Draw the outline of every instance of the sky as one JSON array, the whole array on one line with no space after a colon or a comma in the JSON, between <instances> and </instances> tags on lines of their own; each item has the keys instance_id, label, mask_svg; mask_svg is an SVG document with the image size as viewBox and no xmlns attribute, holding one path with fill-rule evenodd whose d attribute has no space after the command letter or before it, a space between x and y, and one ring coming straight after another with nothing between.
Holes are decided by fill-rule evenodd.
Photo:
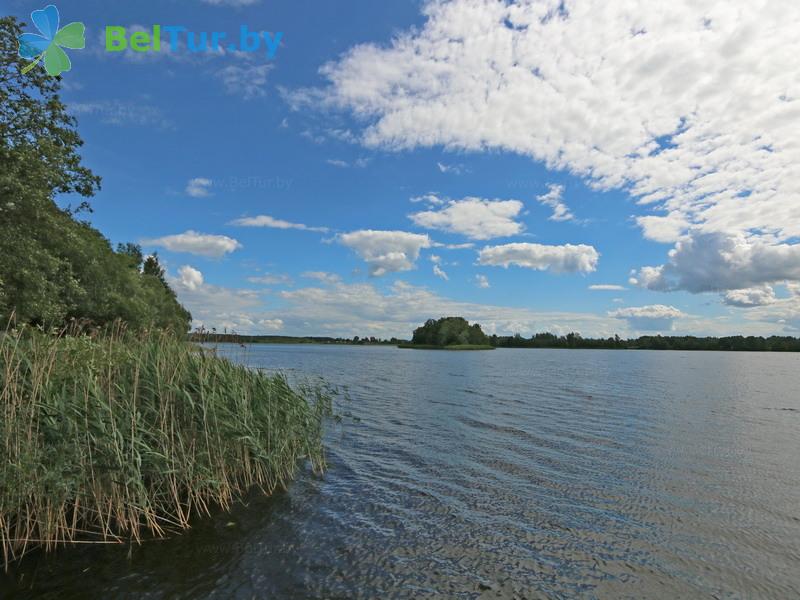
<instances>
[{"instance_id":1,"label":"sky","mask_svg":"<svg viewBox=\"0 0 800 600\"><path fill-rule=\"evenodd\" d=\"M407 337L425 319L457 315L479 322L487 333L578 332L585 336L684 335L797 335L800 328L800 49L800 4L793 0L569 0L331 1L315 0L59 0L61 25L77 20L86 24L86 48L67 50L73 69L63 74L63 99L79 122L85 164L104 179L88 219L115 244L132 241L159 255L180 300L194 315L194 325L249 334ZM161 52L106 51L106 26L124 27L126 37L161 26ZM35 33L29 14L46 2L0 0L0 13L18 16ZM242 30L268 33L254 52L236 48ZM193 53L188 32L196 50L217 31L228 35L217 48ZM64 206L80 201L65 195L56 199Z\"/></svg>"}]
</instances>

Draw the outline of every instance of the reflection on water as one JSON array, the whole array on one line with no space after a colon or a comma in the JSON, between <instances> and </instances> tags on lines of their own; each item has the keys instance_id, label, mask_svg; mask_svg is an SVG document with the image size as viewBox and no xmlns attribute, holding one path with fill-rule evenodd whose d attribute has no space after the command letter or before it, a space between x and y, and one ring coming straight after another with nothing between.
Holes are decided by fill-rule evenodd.
<instances>
[{"instance_id":1,"label":"reflection on water","mask_svg":"<svg viewBox=\"0 0 800 600\"><path fill-rule=\"evenodd\" d=\"M401 350L383 347L257 346L221 350L255 367L284 370L293 376L322 375L331 383L348 387L350 398L338 407L361 418L330 426L326 439L330 469L322 479L305 473L285 492L270 498L253 496L231 513L199 521L188 534L131 548L93 547L63 550L55 558L35 555L0 578L1 598L403 598L703 597L800 598L800 355L712 353L528 350L463 353Z\"/></svg>"}]
</instances>

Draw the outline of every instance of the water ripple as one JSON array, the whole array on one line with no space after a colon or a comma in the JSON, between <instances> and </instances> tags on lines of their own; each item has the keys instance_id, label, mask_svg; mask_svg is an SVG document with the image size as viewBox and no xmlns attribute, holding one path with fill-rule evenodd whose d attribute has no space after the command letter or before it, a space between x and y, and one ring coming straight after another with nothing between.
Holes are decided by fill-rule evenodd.
<instances>
[{"instance_id":1,"label":"water ripple","mask_svg":"<svg viewBox=\"0 0 800 600\"><path fill-rule=\"evenodd\" d=\"M254 367L283 370L293 377L323 375L330 383L347 387L351 400L340 400L340 409L360 417L330 427L327 435L330 469L322 479L303 472L287 492L267 498L254 495L231 512L201 520L184 536L131 548L91 548L65 551L53 559L36 555L0 578L2 598L377 598L798 598L800 592L800 357L796 355L590 351L504 350L482 353L403 351L391 348L255 346L245 352L222 348Z\"/></svg>"}]
</instances>

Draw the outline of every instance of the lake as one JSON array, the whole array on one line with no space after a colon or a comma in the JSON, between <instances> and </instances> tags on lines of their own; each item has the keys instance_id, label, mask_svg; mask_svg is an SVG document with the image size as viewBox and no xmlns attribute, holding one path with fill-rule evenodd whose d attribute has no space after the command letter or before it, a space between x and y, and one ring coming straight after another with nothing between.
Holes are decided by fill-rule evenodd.
<instances>
[{"instance_id":1,"label":"lake","mask_svg":"<svg viewBox=\"0 0 800 600\"><path fill-rule=\"evenodd\" d=\"M242 598L800 598L800 354L502 349L489 352L451 352L351 346L265 345L219 348L221 352L254 367L282 370L295 380L318 375L349 392L336 403L343 422L330 424L326 437L329 471L320 479L303 470L288 491L266 499L253 494L231 512L200 520L184 535L131 548L99 546L63 550L49 558L36 553L0 577L1 599L45 598Z\"/></svg>"}]
</instances>

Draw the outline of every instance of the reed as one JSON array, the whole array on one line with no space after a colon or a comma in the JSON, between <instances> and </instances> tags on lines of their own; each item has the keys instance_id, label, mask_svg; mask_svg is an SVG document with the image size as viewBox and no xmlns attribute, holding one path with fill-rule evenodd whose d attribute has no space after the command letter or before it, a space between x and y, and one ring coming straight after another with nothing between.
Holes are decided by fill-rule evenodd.
<instances>
[{"instance_id":1,"label":"reed","mask_svg":"<svg viewBox=\"0 0 800 600\"><path fill-rule=\"evenodd\" d=\"M25 328L0 333L0 448L4 456L0 468L0 544L5 565L37 546L49 550L68 543L140 541L145 536L162 536L188 527L192 515L208 513L212 507L228 508L236 498L255 486L267 494L288 484L302 459L309 461L315 473L323 470L322 424L331 407L330 397L319 389L293 389L282 375L267 375L232 363L164 332L132 334L118 326L102 332L52 335Z\"/></svg>"}]
</instances>

